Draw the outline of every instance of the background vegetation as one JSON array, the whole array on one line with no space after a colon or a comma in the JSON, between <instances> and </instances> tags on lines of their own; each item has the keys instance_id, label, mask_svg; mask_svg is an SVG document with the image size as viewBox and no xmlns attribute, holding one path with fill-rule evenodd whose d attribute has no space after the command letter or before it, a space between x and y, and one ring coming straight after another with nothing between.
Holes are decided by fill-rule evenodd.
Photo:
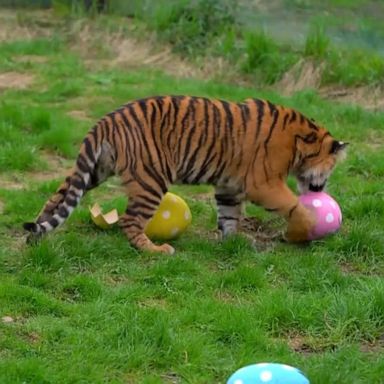
<instances>
[{"instance_id":1,"label":"background vegetation","mask_svg":"<svg viewBox=\"0 0 384 384\"><path fill-rule=\"evenodd\" d=\"M111 1L109 7L110 13L123 13L141 20L150 28L155 31L160 39L171 43L176 51L191 55L216 55L223 56L233 65L243 72L254 76L254 80L262 84L272 84L278 80L297 62L303 57L312 58L317 65L321 64L325 66L321 79L321 84L339 83L347 86L382 82L384 71L382 55L384 51L384 29L380 16L384 10L384 6L376 1L327 2L320 1L262 2L262 8L249 1L237 2L228 0L160 1L147 0L126 2Z\"/></svg>"},{"instance_id":2,"label":"background vegetation","mask_svg":"<svg viewBox=\"0 0 384 384\"><path fill-rule=\"evenodd\" d=\"M383 245L384 209L383 176L384 114L380 108L380 93L376 104L339 103L321 96L324 84L378 86L383 62L379 48L337 42L328 22L308 23L308 34L279 37L272 21L250 29L249 15L228 1L156 2L111 2L107 13L85 12L83 6L56 1L53 10L0 10L0 383L224 383L231 373L243 365L264 361L283 362L300 368L314 384L381 383L384 369L383 349L384 321ZM121 213L127 202L115 179L86 196L67 224L35 246L27 248L20 223L33 218L72 165L82 137L98 118L129 100L150 95L171 93L200 95L236 100L259 96L295 108L327 126L336 137L351 143L347 160L332 175L329 191L342 206L344 221L341 233L303 248L274 242L255 251L241 235L220 243L215 240L215 207L210 186L173 188L186 199L193 213L193 224L186 234L173 243L178 253L171 257L141 253L131 248L118 228L102 231L93 227L87 207L97 200L106 209L116 206ZM289 15L316 11L317 18L334 19L333 29L341 27L334 12L353 14L380 36L382 27L366 11L376 1L310 1L278 2ZM288 69L307 57L322 69L320 85L287 93L281 82ZM246 214L269 220L273 217L250 205Z\"/></svg>"}]
</instances>

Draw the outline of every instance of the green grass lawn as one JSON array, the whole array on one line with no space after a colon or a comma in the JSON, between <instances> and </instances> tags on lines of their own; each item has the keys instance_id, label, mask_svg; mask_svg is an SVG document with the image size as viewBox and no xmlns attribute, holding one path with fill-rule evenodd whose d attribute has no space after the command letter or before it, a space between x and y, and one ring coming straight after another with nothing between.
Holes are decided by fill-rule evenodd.
<instances>
[{"instance_id":1,"label":"green grass lawn","mask_svg":"<svg viewBox=\"0 0 384 384\"><path fill-rule=\"evenodd\" d=\"M91 383L224 383L231 373L242 366L258 362L280 362L299 367L314 384L333 384L384 383L384 186L384 112L367 112L359 107L322 100L314 91L300 92L289 98L251 86L246 87L193 78L173 77L153 67L143 66L139 68L105 65L109 53L102 49L90 64L76 46L76 41L54 33L48 36L0 42L0 75L11 71L32 77L32 83L24 89L0 88L0 319L0 384ZM241 236L219 243L214 238L216 216L211 187L174 187L189 203L194 222L183 237L173 242L177 252L174 256L140 253L133 249L118 228L105 231L97 229L90 220L88 206L98 200L104 207L124 210L126 199L114 179L87 195L67 223L36 246L26 246L22 223L34 218L72 164L83 136L99 117L131 99L169 93L209 96L239 101L248 97L267 97L272 101L294 107L325 125L338 138L351 143L347 160L333 173L328 190L342 206L344 222L339 234L305 247L277 244L265 251L257 251ZM248 213L269 219L270 215L248 206Z\"/></svg>"}]
</instances>

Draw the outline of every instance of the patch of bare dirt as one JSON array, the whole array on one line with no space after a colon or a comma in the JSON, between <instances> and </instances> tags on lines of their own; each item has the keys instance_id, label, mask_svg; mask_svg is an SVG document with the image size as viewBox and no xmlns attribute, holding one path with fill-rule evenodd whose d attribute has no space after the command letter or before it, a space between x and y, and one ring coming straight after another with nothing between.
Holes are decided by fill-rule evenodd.
<instances>
[{"instance_id":1,"label":"patch of bare dirt","mask_svg":"<svg viewBox=\"0 0 384 384\"><path fill-rule=\"evenodd\" d=\"M111 66L121 67L120 68L145 66L160 69L173 76L182 77L187 77L208 78L213 76L218 73L222 72L226 66L225 62L222 58L212 59L206 59L202 66L192 65L186 60L174 54L169 46L163 46L160 51L159 47L150 41L145 42L117 36L111 41L110 46L115 57L111 62Z\"/></svg>"},{"instance_id":2,"label":"patch of bare dirt","mask_svg":"<svg viewBox=\"0 0 384 384\"><path fill-rule=\"evenodd\" d=\"M13 174L11 175L0 175L0 185L2 189L18 190L22 189L25 187L23 178L21 175Z\"/></svg>"},{"instance_id":3,"label":"patch of bare dirt","mask_svg":"<svg viewBox=\"0 0 384 384\"><path fill-rule=\"evenodd\" d=\"M240 231L244 233L252 242L255 247L260 251L269 249L275 246L279 242L281 241L283 232L283 221L279 218L274 218L270 220L262 221L255 217L243 217L240 221Z\"/></svg>"},{"instance_id":4,"label":"patch of bare dirt","mask_svg":"<svg viewBox=\"0 0 384 384\"><path fill-rule=\"evenodd\" d=\"M20 223L19 228L9 231L10 235L8 236L10 236L9 240L5 242L6 243L2 245L6 245L6 249L11 252L15 252L19 253L25 248L26 238L26 234L24 230L22 228Z\"/></svg>"},{"instance_id":5,"label":"patch of bare dirt","mask_svg":"<svg viewBox=\"0 0 384 384\"><path fill-rule=\"evenodd\" d=\"M298 334L293 334L288 336L288 344L291 349L296 352L305 355L310 355L316 353L321 353L327 351L332 351L336 349L337 345L335 344L324 341L324 342L319 341L317 338L309 337Z\"/></svg>"},{"instance_id":6,"label":"patch of bare dirt","mask_svg":"<svg viewBox=\"0 0 384 384\"><path fill-rule=\"evenodd\" d=\"M35 63L39 64L44 63L48 61L48 58L44 56L34 55L22 55L20 56L14 57L13 60L20 63Z\"/></svg>"},{"instance_id":7,"label":"patch of bare dirt","mask_svg":"<svg viewBox=\"0 0 384 384\"><path fill-rule=\"evenodd\" d=\"M30 40L37 37L49 36L52 32L50 28L52 25L52 11L29 11L23 15L11 10L1 9L0 16L0 42L10 42L20 40Z\"/></svg>"},{"instance_id":8,"label":"patch of bare dirt","mask_svg":"<svg viewBox=\"0 0 384 384\"><path fill-rule=\"evenodd\" d=\"M285 94L290 95L296 92L309 88L314 89L318 89L320 85L322 72L324 68L324 65L319 65L312 61L308 60L301 59L287 72L284 75L280 82L276 83L276 88Z\"/></svg>"},{"instance_id":9,"label":"patch of bare dirt","mask_svg":"<svg viewBox=\"0 0 384 384\"><path fill-rule=\"evenodd\" d=\"M231 72L231 67L221 58L205 60L200 66L191 64L185 59L172 53L170 46L163 44L159 45L153 37L146 35L146 40L128 36L124 30L109 33L88 23L87 24L79 22L72 32L77 37L73 40L72 49L83 57L86 66L93 69L103 67L121 68L126 70L130 68L151 67L162 70L170 75L180 77L191 77L204 78L211 77L220 72L227 73ZM104 56L109 58L102 58L99 56ZM102 47L99 43L103 41ZM104 52L107 48L108 52Z\"/></svg>"},{"instance_id":10,"label":"patch of bare dirt","mask_svg":"<svg viewBox=\"0 0 384 384\"><path fill-rule=\"evenodd\" d=\"M163 374L162 373L161 377L164 381L166 383L174 384L178 384L182 382L182 379L177 373L171 372Z\"/></svg>"},{"instance_id":11,"label":"patch of bare dirt","mask_svg":"<svg viewBox=\"0 0 384 384\"><path fill-rule=\"evenodd\" d=\"M139 301L138 304L140 307L155 308L161 308L163 309L167 307L168 305L167 301L165 299L151 298L146 298L146 299Z\"/></svg>"},{"instance_id":12,"label":"patch of bare dirt","mask_svg":"<svg viewBox=\"0 0 384 384\"><path fill-rule=\"evenodd\" d=\"M28 332L30 333L26 333L24 337L27 342L31 344L38 344L41 340L42 339L40 335L36 332Z\"/></svg>"},{"instance_id":13,"label":"patch of bare dirt","mask_svg":"<svg viewBox=\"0 0 384 384\"><path fill-rule=\"evenodd\" d=\"M3 316L1 319L2 322L5 323L11 323L15 321L13 317L9 316Z\"/></svg>"},{"instance_id":14,"label":"patch of bare dirt","mask_svg":"<svg viewBox=\"0 0 384 384\"><path fill-rule=\"evenodd\" d=\"M107 275L103 280L105 284L112 286L127 285L131 282L129 280L127 277L119 275Z\"/></svg>"},{"instance_id":15,"label":"patch of bare dirt","mask_svg":"<svg viewBox=\"0 0 384 384\"><path fill-rule=\"evenodd\" d=\"M321 353L327 351L334 351L338 347L337 344L332 343L325 340L323 342L317 338L311 337L306 336L298 334L288 335L288 344L291 349L298 353L305 355L309 355L315 353ZM384 351L384 334L373 341L361 341L359 348L361 352L366 353L372 353L376 354Z\"/></svg>"},{"instance_id":16,"label":"patch of bare dirt","mask_svg":"<svg viewBox=\"0 0 384 384\"><path fill-rule=\"evenodd\" d=\"M340 264L340 269L342 273L346 275L351 274L361 273L361 271L357 266L347 262L344 262Z\"/></svg>"},{"instance_id":17,"label":"patch of bare dirt","mask_svg":"<svg viewBox=\"0 0 384 384\"><path fill-rule=\"evenodd\" d=\"M40 152L40 156L49 166L49 170L44 170L21 173L3 174L0 175L0 184L1 188L12 190L16 190L25 189L29 180L38 181L47 181L62 177L64 179L66 175L70 172L70 168L69 161L56 154L45 151ZM0 213L1 211L1 203L0 205Z\"/></svg>"},{"instance_id":18,"label":"patch of bare dirt","mask_svg":"<svg viewBox=\"0 0 384 384\"><path fill-rule=\"evenodd\" d=\"M323 64L318 64L311 60L301 59L288 71L284 75L282 79L274 87L280 92L288 96L300 91L307 89L317 89L323 98L334 100L338 102L358 105L368 110L382 110L384 107L384 85L374 85L355 87L331 86L321 87L321 79L324 68Z\"/></svg>"},{"instance_id":19,"label":"patch of bare dirt","mask_svg":"<svg viewBox=\"0 0 384 384\"><path fill-rule=\"evenodd\" d=\"M304 337L300 335L289 336L288 343L289 347L295 352L303 354L308 355L315 352L313 348L308 345Z\"/></svg>"},{"instance_id":20,"label":"patch of bare dirt","mask_svg":"<svg viewBox=\"0 0 384 384\"><path fill-rule=\"evenodd\" d=\"M370 86L364 86L352 88L331 86L320 89L320 95L325 98L330 99L349 104L359 105L368 110L382 110L384 107L384 85L374 86Z\"/></svg>"},{"instance_id":21,"label":"patch of bare dirt","mask_svg":"<svg viewBox=\"0 0 384 384\"><path fill-rule=\"evenodd\" d=\"M32 85L32 84L34 80L34 76L30 74L16 72L10 71L12 72L8 72L0 73L0 91L3 89L10 89L8 88L17 89L25 89Z\"/></svg>"},{"instance_id":22,"label":"patch of bare dirt","mask_svg":"<svg viewBox=\"0 0 384 384\"><path fill-rule=\"evenodd\" d=\"M58 178L64 178L68 175L71 170L68 166L68 161L62 157L54 153L47 151L41 151L40 156L49 166L49 170L36 171L27 173L27 178L32 179L35 181L47 181L52 180Z\"/></svg>"},{"instance_id":23,"label":"patch of bare dirt","mask_svg":"<svg viewBox=\"0 0 384 384\"><path fill-rule=\"evenodd\" d=\"M360 351L364 353L372 353L376 354L381 353L384 351L384 334L380 336L375 340L370 342L369 341L365 341L361 343L360 344Z\"/></svg>"},{"instance_id":24,"label":"patch of bare dirt","mask_svg":"<svg viewBox=\"0 0 384 384\"><path fill-rule=\"evenodd\" d=\"M27 173L26 175L29 179L40 182L48 181L62 177L63 181L66 176L67 176L66 172L59 170L61 171L57 171L51 170L53 171L38 171Z\"/></svg>"},{"instance_id":25,"label":"patch of bare dirt","mask_svg":"<svg viewBox=\"0 0 384 384\"><path fill-rule=\"evenodd\" d=\"M82 110L72 110L67 113L69 116L79 120L89 121L93 120L87 115L86 111Z\"/></svg>"},{"instance_id":26,"label":"patch of bare dirt","mask_svg":"<svg viewBox=\"0 0 384 384\"><path fill-rule=\"evenodd\" d=\"M382 276L383 274L379 267L375 267L371 268L368 269L361 266L346 262L342 262L338 265L341 271L344 275L350 275L373 276Z\"/></svg>"}]
</instances>

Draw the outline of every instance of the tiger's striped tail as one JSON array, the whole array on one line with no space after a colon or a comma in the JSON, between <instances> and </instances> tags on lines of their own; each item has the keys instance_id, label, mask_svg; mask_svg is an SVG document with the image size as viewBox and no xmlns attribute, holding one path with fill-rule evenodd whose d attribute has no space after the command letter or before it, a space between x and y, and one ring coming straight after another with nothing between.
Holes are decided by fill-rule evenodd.
<instances>
[{"instance_id":1,"label":"tiger's striped tail","mask_svg":"<svg viewBox=\"0 0 384 384\"><path fill-rule=\"evenodd\" d=\"M28 243L33 242L40 238L44 234L53 230L65 222L76 207L87 190L92 187L93 178L93 174L101 153L101 145L99 145L96 135L96 126L85 138L82 145L73 171L66 183L67 185L65 190L60 190L62 197L53 208L47 209L49 201L35 222L28 222L23 224L23 228L31 233L27 239Z\"/></svg>"}]
</instances>

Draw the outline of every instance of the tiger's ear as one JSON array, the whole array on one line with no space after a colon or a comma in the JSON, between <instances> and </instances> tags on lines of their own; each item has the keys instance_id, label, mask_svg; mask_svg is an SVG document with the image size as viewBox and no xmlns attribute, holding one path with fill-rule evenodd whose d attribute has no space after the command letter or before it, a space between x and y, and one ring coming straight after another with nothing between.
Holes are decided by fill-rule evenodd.
<instances>
[{"instance_id":1,"label":"tiger's ear","mask_svg":"<svg viewBox=\"0 0 384 384\"><path fill-rule=\"evenodd\" d=\"M330 154L337 154L345 149L345 148L350 144L342 141L333 140L330 150Z\"/></svg>"}]
</instances>

